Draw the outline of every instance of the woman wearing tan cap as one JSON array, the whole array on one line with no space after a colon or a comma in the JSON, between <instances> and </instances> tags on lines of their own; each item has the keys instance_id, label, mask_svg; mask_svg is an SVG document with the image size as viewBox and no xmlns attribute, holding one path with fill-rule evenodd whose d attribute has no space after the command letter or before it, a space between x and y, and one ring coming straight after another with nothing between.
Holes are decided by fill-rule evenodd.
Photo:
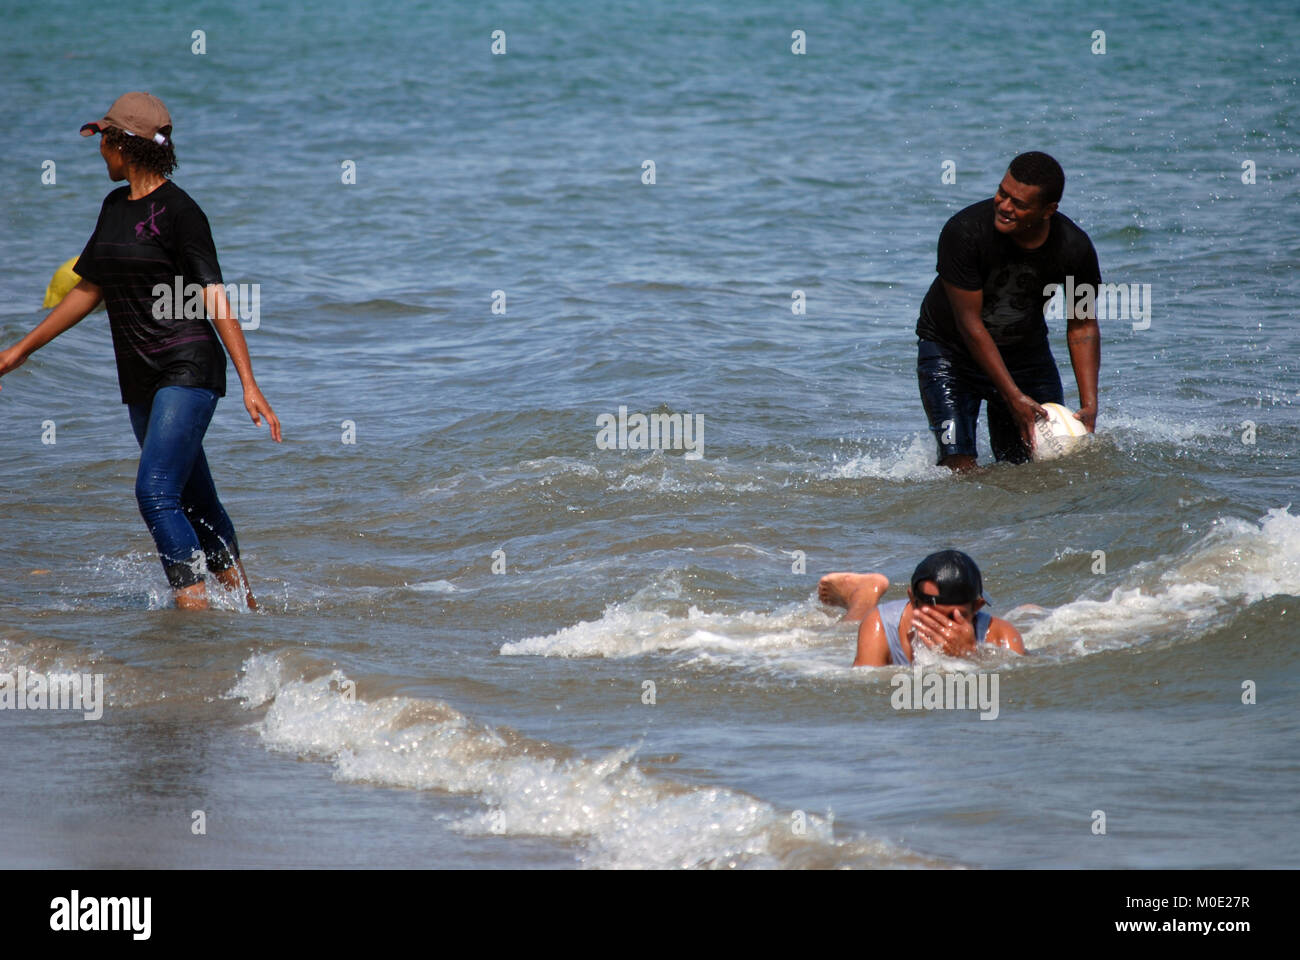
<instances>
[{"instance_id":1,"label":"woman wearing tan cap","mask_svg":"<svg viewBox=\"0 0 1300 960\"><path fill-rule=\"evenodd\" d=\"M257 607L241 562L234 528L217 495L202 446L203 437L225 385L226 348L242 381L245 405L255 425L267 420L274 441L281 441L280 422L255 382L244 335L228 304L208 221L196 202L167 178L176 165L170 116L161 101L147 93L133 92L120 97L101 120L83 125L81 135L102 134L100 148L111 181L128 181L105 198L95 228L74 269L82 279L31 333L0 355L0 376L19 367L30 354L76 324L103 300L109 316L121 393L142 451L136 481L136 501L155 541L178 608L206 609L203 564L228 591L243 588L249 609ZM201 290L206 316L176 301L191 283Z\"/></svg>"}]
</instances>

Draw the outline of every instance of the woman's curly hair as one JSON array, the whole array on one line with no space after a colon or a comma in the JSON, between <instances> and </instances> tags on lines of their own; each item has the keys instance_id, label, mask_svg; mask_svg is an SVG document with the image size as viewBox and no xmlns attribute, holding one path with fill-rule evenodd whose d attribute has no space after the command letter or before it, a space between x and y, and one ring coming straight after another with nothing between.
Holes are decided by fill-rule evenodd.
<instances>
[{"instance_id":1,"label":"woman's curly hair","mask_svg":"<svg viewBox=\"0 0 1300 960\"><path fill-rule=\"evenodd\" d=\"M126 163L167 178L178 164L175 154L169 128L165 129L166 143L161 145L150 139L129 134L119 128L106 125L102 130L104 141L111 147L120 149Z\"/></svg>"}]
</instances>

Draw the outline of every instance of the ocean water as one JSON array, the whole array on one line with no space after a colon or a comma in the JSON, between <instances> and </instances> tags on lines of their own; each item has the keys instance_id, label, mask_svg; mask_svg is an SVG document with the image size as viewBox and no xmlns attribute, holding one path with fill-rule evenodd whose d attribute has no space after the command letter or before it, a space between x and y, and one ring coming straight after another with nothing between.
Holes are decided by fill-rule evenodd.
<instances>
[{"instance_id":1,"label":"ocean water","mask_svg":"<svg viewBox=\"0 0 1300 960\"><path fill-rule=\"evenodd\" d=\"M1300 867L1299 804L1300 375L1296 10L1293 4L1046 5L1013 30L1001 4L781 3L380 4L316 11L271 0L228 8L154 4L144 17L59 1L11 10L0 44L4 154L0 344L10 345L36 324L49 275L84 245L109 184L96 149L76 132L126 89L151 89L171 108L181 165L174 177L209 216L227 282L260 285L260 326L246 333L259 383L285 425L282 446L247 421L233 368L205 446L263 609L177 613L132 495L137 452L118 393L106 318L97 312L0 381L0 671L102 674L103 718L67 711L0 711L0 865L104 867ZM1061 209L1093 237L1105 280L1151 285L1150 326L1104 320L1098 435L1069 458L952 478L937 467L916 388L914 325L946 217L992 192L1012 155L1031 148L1055 154L1069 178ZM875 569L902 583L923 554L951 545L976 557L998 614L1018 624L1031 654L926 663L929 674L997 674L999 713L893 709L895 668L852 669L855 629L815 600L821 573ZM620 410L701 417L700 453L600 448L597 418ZM1070 404L1076 399L1061 322L1051 334Z\"/></svg>"}]
</instances>

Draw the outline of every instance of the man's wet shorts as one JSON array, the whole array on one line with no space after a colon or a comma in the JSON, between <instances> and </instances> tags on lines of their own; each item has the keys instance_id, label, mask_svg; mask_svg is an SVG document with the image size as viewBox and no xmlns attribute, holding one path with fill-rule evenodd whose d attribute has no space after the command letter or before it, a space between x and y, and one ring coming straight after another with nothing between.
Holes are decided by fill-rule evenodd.
<instances>
[{"instance_id":1,"label":"man's wet shorts","mask_svg":"<svg viewBox=\"0 0 1300 960\"><path fill-rule=\"evenodd\" d=\"M1022 441L1011 413L988 377L969 355L934 341L919 340L917 370L921 398L938 447L938 461L954 455L976 456L976 428L981 401L987 403L990 444L996 461L1023 462L1029 460L1029 451ZM1038 403L1063 403L1062 381L1049 346L1044 342L1041 347L1017 353L1003 353L1003 358L1013 379L1021 390Z\"/></svg>"}]
</instances>

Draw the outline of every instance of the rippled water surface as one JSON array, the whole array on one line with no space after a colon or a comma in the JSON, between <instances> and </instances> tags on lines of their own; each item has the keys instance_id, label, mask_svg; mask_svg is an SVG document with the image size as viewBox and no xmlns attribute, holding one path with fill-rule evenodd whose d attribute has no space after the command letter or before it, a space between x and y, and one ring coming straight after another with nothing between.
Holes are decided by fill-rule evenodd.
<instances>
[{"instance_id":1,"label":"rippled water surface","mask_svg":"<svg viewBox=\"0 0 1300 960\"><path fill-rule=\"evenodd\" d=\"M98 722L67 711L0 711L0 862L7 866L790 867L1297 867L1300 546L1297 109L1294 5L1165 4L1100 14L1058 3L1008 45L1001 5L785 4L386 4L315 13L275 0L230 13L156 4L143 18L56 2L12 11L0 45L5 130L0 341L8 346L36 324L50 273L84 245L109 182L95 147L76 132L126 89L149 88L170 106L181 165L174 178L207 212L228 282L260 283L260 327L247 333L259 382L285 425L280 447L246 421L233 368L205 446L264 610L177 613L132 495L137 452L118 393L106 318L97 312L3 380L0 395L0 671L102 673L107 704ZM952 478L937 467L916 388L914 325L946 217L992 192L1012 155L1033 148L1058 156L1069 177L1061 209L1094 238L1105 280L1152 285L1151 328L1104 321L1099 433L1069 458ZM855 631L814 596L821 573L876 569L902 583L923 554L949 545L977 558L995 608L1022 629L1030 656L927 664L926 671L997 673L999 715L893 709L893 668L852 670ZM700 416L703 454L599 448L596 418L619 411ZM1077 399L1060 322L1052 332L1069 404ZM191 834L192 811L206 811L207 837ZM792 31L806 31L807 54L791 54Z\"/></svg>"}]
</instances>

